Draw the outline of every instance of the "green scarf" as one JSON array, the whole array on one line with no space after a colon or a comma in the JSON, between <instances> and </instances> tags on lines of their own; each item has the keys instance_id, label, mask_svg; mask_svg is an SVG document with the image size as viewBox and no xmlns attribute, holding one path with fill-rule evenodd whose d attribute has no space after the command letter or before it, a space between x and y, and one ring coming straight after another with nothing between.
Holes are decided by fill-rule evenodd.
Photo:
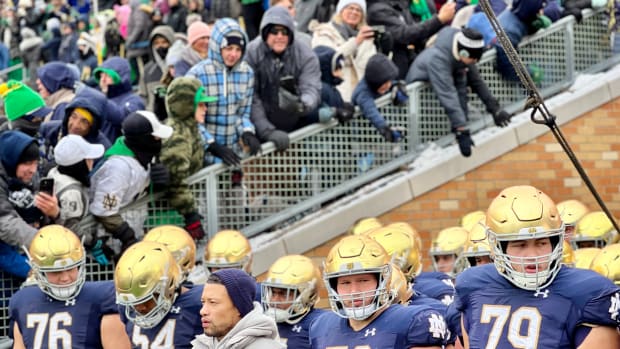
<instances>
[{"instance_id":1,"label":"green scarf","mask_svg":"<svg viewBox=\"0 0 620 349\"><path fill-rule=\"evenodd\" d=\"M104 159L108 159L107 158L114 155L125 156L135 157L135 153L130 149L127 146L124 141L126 137L122 136L121 135L115 142L104 154Z\"/></svg>"},{"instance_id":2,"label":"green scarf","mask_svg":"<svg viewBox=\"0 0 620 349\"><path fill-rule=\"evenodd\" d=\"M421 18L421 22L422 22L431 18L432 14L430 10L426 1L427 0L412 0L410 6L410 10L412 14L416 15Z\"/></svg>"}]
</instances>

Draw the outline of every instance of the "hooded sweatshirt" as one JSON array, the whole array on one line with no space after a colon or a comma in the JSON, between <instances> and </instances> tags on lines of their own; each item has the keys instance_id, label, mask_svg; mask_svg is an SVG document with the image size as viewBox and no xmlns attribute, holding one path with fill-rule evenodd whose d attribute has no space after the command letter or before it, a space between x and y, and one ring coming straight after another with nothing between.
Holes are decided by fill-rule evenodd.
<instances>
[{"instance_id":1,"label":"hooded sweatshirt","mask_svg":"<svg viewBox=\"0 0 620 349\"><path fill-rule=\"evenodd\" d=\"M37 76L50 94L45 100L46 105L54 109L53 111L45 117L45 122L52 120L63 120L65 113L65 109L67 105L75 96L74 87L76 80L72 70L64 63L60 62L51 62L44 65L37 70Z\"/></svg>"},{"instance_id":2,"label":"hooded sweatshirt","mask_svg":"<svg viewBox=\"0 0 620 349\"><path fill-rule=\"evenodd\" d=\"M23 210L28 210L34 207L34 194L38 186L38 176L35 175L32 183L24 183L15 177L16 170L21 153L32 143L37 141L21 132L17 131L6 131L0 135L0 241L19 247L23 245L28 246L36 233L37 229L27 223L22 217L19 212Z\"/></svg>"},{"instance_id":3,"label":"hooded sweatshirt","mask_svg":"<svg viewBox=\"0 0 620 349\"><path fill-rule=\"evenodd\" d=\"M199 81L191 77L178 77L168 87L166 98L166 103L169 115L166 123L175 130L171 137L163 141L160 157L161 162L167 167L170 173L170 183L168 189L168 199L173 208L183 215L196 211L194 197L187 184L185 179L203 168L204 154L203 142L198 129L198 125L194 117L194 107L193 102L195 94L201 85Z\"/></svg>"},{"instance_id":4,"label":"hooded sweatshirt","mask_svg":"<svg viewBox=\"0 0 620 349\"><path fill-rule=\"evenodd\" d=\"M135 111L145 109L144 103L140 97L132 91L131 80L131 71L129 63L126 59L119 57L112 57L104 61L100 67L96 68L94 73L96 77L98 72L107 70L115 72L119 80L118 82L108 87L107 97L111 103L106 103L105 114L107 122L103 126L102 131L111 142L121 135L121 125L126 116Z\"/></svg>"},{"instance_id":5,"label":"hooded sweatshirt","mask_svg":"<svg viewBox=\"0 0 620 349\"><path fill-rule=\"evenodd\" d=\"M209 46L208 58L195 65L186 75L193 76L200 80L205 89L206 95L218 97L218 102L209 103L202 134L206 148L213 142L223 145L241 152L238 145L239 139L244 132L255 132L254 126L250 120L250 115L254 90L254 72L247 62L243 61L243 55L238 63L231 67L225 65L221 53L222 42L229 33L236 32L242 35L245 44L249 40L237 22L229 18L225 18L217 21L212 31ZM215 157L210 153L205 153L205 164L221 163L221 159Z\"/></svg>"},{"instance_id":6,"label":"hooded sweatshirt","mask_svg":"<svg viewBox=\"0 0 620 349\"><path fill-rule=\"evenodd\" d=\"M254 301L254 309L243 317L219 342L216 338L203 335L199 335L191 343L193 349L277 349L286 347L279 341L277 326L273 318L263 314L263 307L258 303Z\"/></svg>"},{"instance_id":7,"label":"hooded sweatshirt","mask_svg":"<svg viewBox=\"0 0 620 349\"><path fill-rule=\"evenodd\" d=\"M144 68L144 76L140 79L139 94L146 102L146 106L147 110L154 111L154 103L155 99L153 91L157 87L161 85L160 80L163 74L167 71L166 58L166 52L161 57L153 45L154 39L157 37L162 37L166 39L171 47L175 40L174 32L170 26L165 25L161 25L154 28L150 36L150 48L153 59L146 64Z\"/></svg>"},{"instance_id":8,"label":"hooded sweatshirt","mask_svg":"<svg viewBox=\"0 0 620 349\"><path fill-rule=\"evenodd\" d=\"M276 6L269 9L263 16L260 27L261 35L248 44L246 60L255 71L256 88L251 111L251 119L256 128L256 132L259 138L266 140L267 135L276 129L288 132L295 130L300 120L304 115L293 115L280 109L278 105L278 91L280 84L280 78L286 76L293 76L296 81L300 99L308 112L317 108L319 104L321 87L319 62L316 56L309 47L295 41L293 20L285 7ZM268 30L274 25L280 25L289 29L289 45L282 54L276 55L265 42Z\"/></svg>"}]
</instances>

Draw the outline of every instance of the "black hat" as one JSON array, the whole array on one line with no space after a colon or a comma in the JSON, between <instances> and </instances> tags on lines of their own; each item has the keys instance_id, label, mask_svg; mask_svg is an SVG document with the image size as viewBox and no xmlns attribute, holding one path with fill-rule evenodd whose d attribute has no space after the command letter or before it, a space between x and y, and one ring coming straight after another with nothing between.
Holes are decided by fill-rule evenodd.
<instances>
[{"instance_id":1,"label":"black hat","mask_svg":"<svg viewBox=\"0 0 620 349\"><path fill-rule=\"evenodd\" d=\"M394 63L385 55L381 53L378 53L371 57L368 62L365 71L364 78L373 92L376 92L385 82L395 80L398 76L398 69Z\"/></svg>"},{"instance_id":2,"label":"black hat","mask_svg":"<svg viewBox=\"0 0 620 349\"><path fill-rule=\"evenodd\" d=\"M460 33L455 34L455 39L457 43L457 52L460 57L471 58L478 60L480 59L484 51L484 46L485 46L482 34L475 29L463 27Z\"/></svg>"}]
</instances>

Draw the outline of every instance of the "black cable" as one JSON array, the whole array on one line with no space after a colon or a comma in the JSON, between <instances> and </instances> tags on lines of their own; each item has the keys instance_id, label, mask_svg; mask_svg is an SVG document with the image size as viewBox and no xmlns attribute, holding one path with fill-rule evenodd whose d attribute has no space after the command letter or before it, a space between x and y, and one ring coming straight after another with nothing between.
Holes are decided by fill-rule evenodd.
<instances>
[{"instance_id":1,"label":"black cable","mask_svg":"<svg viewBox=\"0 0 620 349\"><path fill-rule=\"evenodd\" d=\"M543 124L549 127L549 128L573 164L573 165L603 211L612 223L616 231L620 232L620 229L615 219L598 193L582 165L581 164L555 121L556 117L549 112L542 97L539 92L527 69L501 26L490 5L489 0L480 0L479 3L490 23L497 35L497 39L504 50L520 81L526 90L529 97L526 102L526 108L533 108L530 119L537 124ZM537 119L537 111L541 117Z\"/></svg>"}]
</instances>

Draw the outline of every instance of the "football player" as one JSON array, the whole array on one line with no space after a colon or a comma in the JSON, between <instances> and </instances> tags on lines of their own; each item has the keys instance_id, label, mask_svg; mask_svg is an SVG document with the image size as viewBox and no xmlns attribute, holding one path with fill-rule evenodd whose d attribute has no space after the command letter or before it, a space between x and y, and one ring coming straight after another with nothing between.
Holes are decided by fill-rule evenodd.
<instances>
[{"instance_id":1,"label":"football player","mask_svg":"<svg viewBox=\"0 0 620 349\"><path fill-rule=\"evenodd\" d=\"M141 241L129 247L123 254L117 264L114 275L114 282L116 289L116 299L120 307L125 328L133 346L143 348L191 348L190 342L198 335L203 332L199 313L201 306L202 285L188 288L181 285L181 271L175 259L166 246L158 242L150 241Z\"/></svg>"},{"instance_id":2,"label":"football player","mask_svg":"<svg viewBox=\"0 0 620 349\"><path fill-rule=\"evenodd\" d=\"M363 235L352 235L342 239L331 249L325 260L323 277L332 311L323 315L311 324L310 333L311 348L320 349L337 347L348 348L364 347L371 348L415 348L419 347L440 348L445 344L446 326L443 315L427 306L403 306L399 304L392 304L394 295L390 288L392 269L389 256L378 242Z\"/></svg>"},{"instance_id":3,"label":"football player","mask_svg":"<svg viewBox=\"0 0 620 349\"><path fill-rule=\"evenodd\" d=\"M262 283L262 298L261 302L265 310L265 314L272 316L277 323L280 340L290 348L310 348L308 332L311 324L319 315L323 314L325 310L314 308L319 299L318 290L321 277L319 270L314 264L311 259L302 255L289 255L280 258L273 263L267 273L266 279Z\"/></svg>"},{"instance_id":4,"label":"football player","mask_svg":"<svg viewBox=\"0 0 620 349\"><path fill-rule=\"evenodd\" d=\"M590 269L591 264L595 257L599 254L601 250L600 248L591 247L589 248L581 248L573 251L574 257L574 267L582 269Z\"/></svg>"},{"instance_id":5,"label":"football player","mask_svg":"<svg viewBox=\"0 0 620 349\"><path fill-rule=\"evenodd\" d=\"M222 230L215 234L209 241L205 249L204 258L204 265L208 274L212 273L218 270L231 268L240 269L251 275L252 252L250 243L246 237L241 232L234 230Z\"/></svg>"},{"instance_id":6,"label":"football player","mask_svg":"<svg viewBox=\"0 0 620 349\"><path fill-rule=\"evenodd\" d=\"M470 225L468 237L461 256L467 260L468 267L472 267L492 263L491 252L486 233L484 224L485 222L485 218L483 218L475 224Z\"/></svg>"},{"instance_id":7,"label":"football player","mask_svg":"<svg viewBox=\"0 0 620 349\"><path fill-rule=\"evenodd\" d=\"M460 226L464 228L468 231L471 231L473 227L479 224L480 220L483 220L485 217L485 212L481 210L478 210L467 213L460 219Z\"/></svg>"},{"instance_id":8,"label":"football player","mask_svg":"<svg viewBox=\"0 0 620 349\"><path fill-rule=\"evenodd\" d=\"M97 282L85 282L85 251L81 242L73 232L60 225L50 225L40 229L33 239L27 253L37 287L31 286L23 288L13 295L9 303L10 321L10 335L14 341L14 348L77 348L81 349L100 348L130 348L130 343L124 331L114 299L114 285L111 281Z\"/></svg>"},{"instance_id":9,"label":"football player","mask_svg":"<svg viewBox=\"0 0 620 349\"><path fill-rule=\"evenodd\" d=\"M351 235L360 235L372 230L378 228L382 227L383 225L377 218L371 217L365 217L359 219L349 228L348 233Z\"/></svg>"},{"instance_id":10,"label":"football player","mask_svg":"<svg viewBox=\"0 0 620 349\"><path fill-rule=\"evenodd\" d=\"M564 233L564 226L554 202L545 194L532 186L513 186L505 189L492 201L487 211L486 223L489 240L494 256L494 265L486 265L466 270L457 277L455 305L462 314L462 331L466 348L590 348L603 349L620 348L620 336L616 329L620 326L620 289L607 279L591 271L566 267L561 264Z\"/></svg>"},{"instance_id":11,"label":"football player","mask_svg":"<svg viewBox=\"0 0 620 349\"><path fill-rule=\"evenodd\" d=\"M616 285L620 286L620 244L617 243L609 245L602 249L598 255L594 259L591 264L590 269L606 277L616 284Z\"/></svg>"},{"instance_id":12,"label":"football player","mask_svg":"<svg viewBox=\"0 0 620 349\"><path fill-rule=\"evenodd\" d=\"M612 223L603 211L595 211L587 214L580 219L576 226L575 233L571 240L574 249L587 248L593 247L598 248L602 248L617 241L618 233L615 229Z\"/></svg>"},{"instance_id":13,"label":"football player","mask_svg":"<svg viewBox=\"0 0 620 349\"><path fill-rule=\"evenodd\" d=\"M557 208L560 214L560 216L565 226L565 239L571 242L575 229L575 227L579 220L589 213L589 209L582 202L578 200L571 199L563 201L557 204Z\"/></svg>"},{"instance_id":14,"label":"football player","mask_svg":"<svg viewBox=\"0 0 620 349\"><path fill-rule=\"evenodd\" d=\"M461 254L463 250L464 245L467 240L469 232L464 227L456 226L444 229L438 233L437 237L432 243L430 251L433 267L435 271L445 273L453 278L467 267L466 260L461 258Z\"/></svg>"},{"instance_id":15,"label":"football player","mask_svg":"<svg viewBox=\"0 0 620 349\"><path fill-rule=\"evenodd\" d=\"M180 227L172 225L162 225L150 230L143 238L144 241L154 241L164 244L172 254L181 269L181 277L180 281L187 287L191 287L193 283L187 281L189 274L194 270L196 262L196 245L193 238L191 236L186 230Z\"/></svg>"}]
</instances>

